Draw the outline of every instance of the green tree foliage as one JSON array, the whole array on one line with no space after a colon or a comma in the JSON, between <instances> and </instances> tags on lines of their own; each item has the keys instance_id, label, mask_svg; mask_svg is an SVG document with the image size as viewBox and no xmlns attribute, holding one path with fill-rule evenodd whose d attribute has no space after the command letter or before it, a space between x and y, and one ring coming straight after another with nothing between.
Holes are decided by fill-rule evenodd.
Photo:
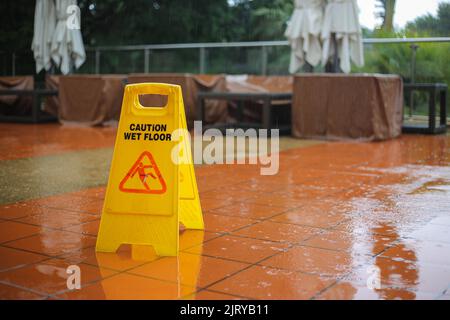
<instances>
[{"instance_id":1,"label":"green tree foliage","mask_svg":"<svg viewBox=\"0 0 450 320\"><path fill-rule=\"evenodd\" d=\"M79 5L82 12L82 31L85 42L94 45L119 45L153 43L207 42L226 41L229 37L230 28L228 28L229 19L228 4L226 0L135 0L131 1L107 0L80 0Z\"/></svg>"},{"instance_id":2,"label":"green tree foliage","mask_svg":"<svg viewBox=\"0 0 450 320\"><path fill-rule=\"evenodd\" d=\"M438 9L437 15L436 17L430 14L425 15L418 18L414 21L407 24L406 29L413 32L418 33L426 33L432 36L441 36L446 37L450 36L450 3L440 3Z\"/></svg>"},{"instance_id":3,"label":"green tree foliage","mask_svg":"<svg viewBox=\"0 0 450 320\"><path fill-rule=\"evenodd\" d=\"M293 6L293 0L139 0L78 0L81 11L81 20L83 39L87 45L121 45L155 43L222 42L227 41L249 41L282 39L286 24L292 12ZM2 49L8 48L14 51L21 50L29 50L33 33L33 27L35 2L27 0L16 0L14 1L0 1L0 11L3 17L0 32L0 45Z\"/></svg>"},{"instance_id":4,"label":"green tree foliage","mask_svg":"<svg viewBox=\"0 0 450 320\"><path fill-rule=\"evenodd\" d=\"M293 9L293 0L266 0L264 1L259 1L257 7L255 4L255 9L251 11L251 21L252 29L250 34L252 39L257 40L275 40L282 39L284 32Z\"/></svg>"},{"instance_id":5,"label":"green tree foliage","mask_svg":"<svg viewBox=\"0 0 450 320\"><path fill-rule=\"evenodd\" d=\"M398 74L402 76L406 82L410 82L412 77L411 72L411 68L412 52L410 44L377 44L375 45L366 46L365 55L365 66L354 71L360 71L376 73L394 74ZM446 43L421 43L417 49L416 60L416 82L443 82L450 83L450 55L447 53L450 52L450 45ZM408 37L427 36L427 34L418 34L407 31L396 33L377 33L377 37Z\"/></svg>"},{"instance_id":6,"label":"green tree foliage","mask_svg":"<svg viewBox=\"0 0 450 320\"><path fill-rule=\"evenodd\" d=\"M12 53L15 52L15 61L20 61L16 65L15 69L16 73L33 73L34 67L34 63L31 48L31 44L33 36L34 20L34 1L24 0L16 0L12 1L0 1L0 11L1 15L0 24L0 74L11 74L12 70Z\"/></svg>"},{"instance_id":7,"label":"green tree foliage","mask_svg":"<svg viewBox=\"0 0 450 320\"><path fill-rule=\"evenodd\" d=\"M17 0L13 1L0 1L0 10L2 18L0 20L0 50L5 51L12 51L15 49L30 49L33 35L34 21L34 1L24 0Z\"/></svg>"},{"instance_id":8,"label":"green tree foliage","mask_svg":"<svg viewBox=\"0 0 450 320\"><path fill-rule=\"evenodd\" d=\"M377 0L377 5L375 6L381 10L376 13L378 17L382 18L382 29L387 32L392 32L394 28L394 19L396 0Z\"/></svg>"},{"instance_id":9,"label":"green tree foliage","mask_svg":"<svg viewBox=\"0 0 450 320\"><path fill-rule=\"evenodd\" d=\"M400 74L406 82L410 82L412 77L411 72L411 67L412 51L409 44L380 44L376 45L366 46L365 54L366 56L366 65L359 71ZM450 43L420 43L417 50L416 61L416 82L443 82L450 83ZM441 3L438 8L437 16L434 16L429 14L421 16L406 25L405 29L397 32L389 32L382 30L378 30L374 32L373 37L379 38L396 37L411 37L448 36L450 31L450 3Z\"/></svg>"}]
</instances>

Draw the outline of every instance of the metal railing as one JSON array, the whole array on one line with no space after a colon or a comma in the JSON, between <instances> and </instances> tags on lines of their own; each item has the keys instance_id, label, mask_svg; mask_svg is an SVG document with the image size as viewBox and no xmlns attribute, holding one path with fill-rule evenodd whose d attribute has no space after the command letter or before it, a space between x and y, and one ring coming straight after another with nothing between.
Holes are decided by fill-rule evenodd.
<instances>
[{"instance_id":1,"label":"metal railing","mask_svg":"<svg viewBox=\"0 0 450 320\"><path fill-rule=\"evenodd\" d=\"M259 73L263 75L267 75L268 65L268 48L279 47L285 47L289 46L288 41L258 41L256 42L233 42L211 43L196 43L164 44L135 45L119 46L108 46L86 47L87 54L94 53L94 73L101 74L101 63L102 55L106 52L116 52L139 51L143 51L143 68L141 71L147 73L150 71L150 58L153 53L162 50L198 49L198 73L207 73L207 56L206 49L241 48L260 48L260 65ZM429 43L450 43L450 37L430 37L428 38L369 38L363 39L364 45L379 44L406 44ZM16 74L17 54L13 52L10 59L12 76ZM415 54L413 54L411 59L415 60ZM415 50L416 46L411 46L412 50ZM412 61L411 64L414 65L416 61Z\"/></svg>"},{"instance_id":2,"label":"metal railing","mask_svg":"<svg viewBox=\"0 0 450 320\"><path fill-rule=\"evenodd\" d=\"M256 41L252 42L235 42L213 43L193 43L171 44L138 45L120 46L109 46L87 47L86 51L95 52L95 73L100 74L101 53L105 51L138 51L142 50L144 53L144 72L149 73L149 58L152 51L157 50L197 49L199 50L198 55L198 66L199 73L206 73L206 49L216 48L260 48L261 62L261 67L260 72L263 76L267 74L267 67L268 59L267 48L272 47L289 46L288 41ZM403 44L432 43L441 43L443 42L450 43L450 37L430 37L428 38L367 38L362 40L364 45L375 44Z\"/></svg>"}]
</instances>

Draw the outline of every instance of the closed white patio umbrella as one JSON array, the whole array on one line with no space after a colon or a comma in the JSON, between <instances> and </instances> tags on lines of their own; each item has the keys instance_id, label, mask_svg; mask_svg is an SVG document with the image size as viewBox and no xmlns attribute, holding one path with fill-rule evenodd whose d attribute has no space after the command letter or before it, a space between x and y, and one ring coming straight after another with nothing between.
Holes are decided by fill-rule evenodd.
<instances>
[{"instance_id":1,"label":"closed white patio umbrella","mask_svg":"<svg viewBox=\"0 0 450 320\"><path fill-rule=\"evenodd\" d=\"M288 26L285 32L285 35L288 39L291 46L291 56L289 70L291 73L295 73L304 65L305 61L313 67L318 65L321 60L322 50L320 40L323 18L324 0L294 0L295 8Z\"/></svg>"},{"instance_id":2,"label":"closed white patio umbrella","mask_svg":"<svg viewBox=\"0 0 450 320\"><path fill-rule=\"evenodd\" d=\"M351 69L351 60L356 65L360 67L364 65L364 60L361 28L359 23L358 12L358 8L356 0L329 0L326 7L322 31L323 49L323 54L322 61L324 65L336 52L340 62L340 67L343 72L350 73ZM335 41L332 40L334 35ZM334 44L337 44L336 49Z\"/></svg>"},{"instance_id":3,"label":"closed white patio umbrella","mask_svg":"<svg viewBox=\"0 0 450 320\"><path fill-rule=\"evenodd\" d=\"M36 73L38 73L44 69L48 71L52 67L51 58L51 49L52 39L56 24L56 18L54 2L53 0L37 0L35 5L34 28L34 33L31 48L33 52L36 65Z\"/></svg>"},{"instance_id":4,"label":"closed white patio umbrella","mask_svg":"<svg viewBox=\"0 0 450 320\"><path fill-rule=\"evenodd\" d=\"M70 20L68 23L68 19L79 19L78 15L69 9L71 5L77 5L77 0L56 0L56 12L57 22L55 31L53 35L51 49L51 55L52 59L59 68L63 74L68 74L70 71L72 66L78 68L85 62L86 56L80 29L74 28L68 28L74 21L76 26L76 21Z\"/></svg>"}]
</instances>

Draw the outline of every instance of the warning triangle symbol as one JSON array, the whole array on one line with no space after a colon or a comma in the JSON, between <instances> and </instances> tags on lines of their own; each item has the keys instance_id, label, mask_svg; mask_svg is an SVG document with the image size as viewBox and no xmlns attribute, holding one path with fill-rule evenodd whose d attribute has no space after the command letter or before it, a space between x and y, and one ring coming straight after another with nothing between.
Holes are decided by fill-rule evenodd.
<instances>
[{"instance_id":1,"label":"warning triangle symbol","mask_svg":"<svg viewBox=\"0 0 450 320\"><path fill-rule=\"evenodd\" d=\"M167 189L166 184L151 153L147 151L144 151L132 166L120 183L118 188L123 192L149 194L161 194L165 193Z\"/></svg>"}]
</instances>

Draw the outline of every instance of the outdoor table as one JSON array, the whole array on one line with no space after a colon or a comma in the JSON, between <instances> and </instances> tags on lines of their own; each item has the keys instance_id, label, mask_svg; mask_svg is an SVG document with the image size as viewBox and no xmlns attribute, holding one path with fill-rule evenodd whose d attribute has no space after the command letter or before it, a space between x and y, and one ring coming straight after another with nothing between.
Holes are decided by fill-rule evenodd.
<instances>
[{"instance_id":1,"label":"outdoor table","mask_svg":"<svg viewBox=\"0 0 450 320\"><path fill-rule=\"evenodd\" d=\"M21 115L0 115L0 121L17 122L29 122L36 123L50 121L54 121L55 117L45 113L42 113L40 106L42 97L55 96L58 94L58 90L40 89L2 89L0 92L0 96L31 96L33 101L31 111L31 115Z\"/></svg>"},{"instance_id":2,"label":"outdoor table","mask_svg":"<svg viewBox=\"0 0 450 320\"><path fill-rule=\"evenodd\" d=\"M294 81L294 94L292 106L292 136L302 138L331 139L354 139L370 141L375 140L383 140L395 138L401 134L403 114L403 90L402 79L396 75L366 74L310 74L308 75L296 75Z\"/></svg>"},{"instance_id":3,"label":"outdoor table","mask_svg":"<svg viewBox=\"0 0 450 320\"><path fill-rule=\"evenodd\" d=\"M262 124L248 123L243 122L243 105L238 103L238 112L239 114L237 123L218 123L211 125L203 126L204 130L210 127L221 128L228 128L232 127L237 128L258 128L269 129L273 128L272 118L273 104L274 101L291 101L292 97L292 93L255 92L251 93L221 92L198 92L197 120L202 121L204 120L205 108L205 100L215 100L238 101L247 101L262 102ZM279 126L280 133L285 133L290 131L290 125Z\"/></svg>"},{"instance_id":4,"label":"outdoor table","mask_svg":"<svg viewBox=\"0 0 450 320\"><path fill-rule=\"evenodd\" d=\"M119 119L123 94L125 75L72 75L68 76L47 76L46 81L47 88L58 89L59 95L48 100L45 106L45 111L57 116L59 121L64 124L73 124L90 126L101 125L111 121L116 121Z\"/></svg>"}]
</instances>

